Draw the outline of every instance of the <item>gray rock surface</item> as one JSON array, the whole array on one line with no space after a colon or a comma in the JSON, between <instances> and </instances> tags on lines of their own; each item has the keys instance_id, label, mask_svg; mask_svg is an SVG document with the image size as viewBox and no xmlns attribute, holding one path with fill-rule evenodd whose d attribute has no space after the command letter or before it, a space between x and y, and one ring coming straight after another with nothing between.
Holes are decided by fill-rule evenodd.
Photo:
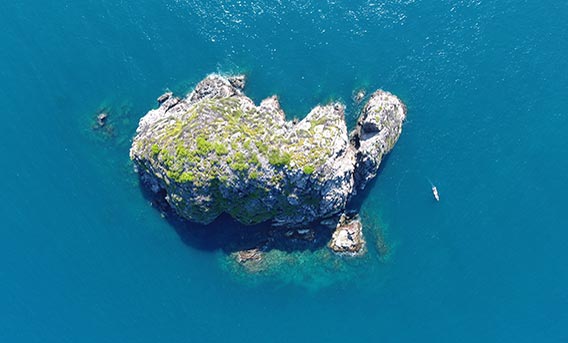
<instances>
[{"instance_id":1,"label":"gray rock surface","mask_svg":"<svg viewBox=\"0 0 568 343\"><path fill-rule=\"evenodd\" d=\"M336 228L328 245L330 249L337 253L343 254L358 255L363 254L365 250L365 245L366 243L363 236L362 228L362 224L358 216L349 219L344 213L338 221Z\"/></svg>"},{"instance_id":2,"label":"gray rock surface","mask_svg":"<svg viewBox=\"0 0 568 343\"><path fill-rule=\"evenodd\" d=\"M363 189L369 181L375 177L378 171L383 156L392 150L402 131L402 124L406 117L406 106L402 103L400 99L388 92L378 90L372 94L368 102L363 108L356 127L351 136L351 141L357 150L357 163L355 169L355 181L358 187Z\"/></svg>"}]
</instances>

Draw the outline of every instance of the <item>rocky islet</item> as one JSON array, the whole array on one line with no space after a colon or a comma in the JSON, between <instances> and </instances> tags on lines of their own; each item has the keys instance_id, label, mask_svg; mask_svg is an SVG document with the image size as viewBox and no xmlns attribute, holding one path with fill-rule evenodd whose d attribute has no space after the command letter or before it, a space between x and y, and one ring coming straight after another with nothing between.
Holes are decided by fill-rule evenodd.
<instances>
[{"instance_id":1,"label":"rocky islet","mask_svg":"<svg viewBox=\"0 0 568 343\"><path fill-rule=\"evenodd\" d=\"M130 152L130 156L142 181L155 192L165 192L167 204L181 217L193 222L209 224L224 212L246 225L268 222L277 227L299 229L321 222L337 227L329 246L333 251L355 253L363 251L364 245L359 219L347 219L343 214L349 201L376 175L383 156L391 150L399 137L406 114L406 107L396 96L381 90L374 92L363 107L355 129L348 134L344 116L344 106L337 102L315 107L302 121L287 121L276 96L268 98L257 105L243 93L245 78L241 76L230 77L212 74L199 83L185 98L179 98L168 92L158 98L159 107L147 113L140 121ZM346 237L356 237L351 247Z\"/></svg>"}]
</instances>

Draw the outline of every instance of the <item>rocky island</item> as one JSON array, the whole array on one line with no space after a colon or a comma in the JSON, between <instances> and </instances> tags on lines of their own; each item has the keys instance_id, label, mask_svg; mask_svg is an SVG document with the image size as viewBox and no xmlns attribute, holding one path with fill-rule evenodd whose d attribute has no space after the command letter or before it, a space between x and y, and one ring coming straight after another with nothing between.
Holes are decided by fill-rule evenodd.
<instances>
[{"instance_id":1,"label":"rocky island","mask_svg":"<svg viewBox=\"0 0 568 343\"><path fill-rule=\"evenodd\" d=\"M240 223L247 225L268 222L274 227L301 232L315 223L322 223L337 228L328 247L339 253L357 253L365 249L360 224L356 218L347 218L344 214L347 205L354 195L376 176L382 157L391 150L399 137L406 114L406 107L396 96L381 90L372 93L363 107L355 129L349 135L344 116L345 106L336 102L316 107L301 121L287 121L276 97L267 98L257 105L243 93L245 81L243 76L225 77L214 73L201 81L190 94L183 99L167 93L158 98L159 106L141 118L130 152L130 156L141 179L154 193L165 192L168 205L181 217L193 222L209 224L223 213L227 213Z\"/></svg>"}]
</instances>

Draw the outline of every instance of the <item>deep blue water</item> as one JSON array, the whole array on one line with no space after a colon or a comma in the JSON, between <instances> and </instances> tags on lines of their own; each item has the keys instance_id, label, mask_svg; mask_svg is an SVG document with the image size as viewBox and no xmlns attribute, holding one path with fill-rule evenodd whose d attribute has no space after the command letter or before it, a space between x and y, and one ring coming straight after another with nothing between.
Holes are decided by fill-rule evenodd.
<instances>
[{"instance_id":1,"label":"deep blue water","mask_svg":"<svg viewBox=\"0 0 568 343\"><path fill-rule=\"evenodd\" d=\"M0 342L227 342L261 341L460 342L568 342L568 222L566 216L568 185L567 132L568 128L568 3L564 1L428 1L412 0L374 1L290 1L100 0L69 1L7 0L0 3L0 95L2 123L0 146ZM340 273L320 270L308 261L255 282L226 269L224 253L214 246L183 240L142 195L128 158L128 148L139 118L155 104L155 98L168 88L182 95L208 72L245 72L249 77L246 92L256 100L277 93L289 117L302 117L313 105L339 98L347 104L351 124L356 115L351 98L353 90L383 88L400 96L409 108L404 133L363 204L362 212L383 231L390 252L387 259L378 259L375 251ZM110 110L113 135L92 131L93 117L102 109ZM428 178L437 184L443 201L433 203Z\"/></svg>"}]
</instances>

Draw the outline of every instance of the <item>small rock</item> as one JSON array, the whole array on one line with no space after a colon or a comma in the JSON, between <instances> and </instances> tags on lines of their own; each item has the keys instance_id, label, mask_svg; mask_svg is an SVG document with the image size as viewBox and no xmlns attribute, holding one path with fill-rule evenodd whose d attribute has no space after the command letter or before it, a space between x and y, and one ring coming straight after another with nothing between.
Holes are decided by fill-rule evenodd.
<instances>
[{"instance_id":1,"label":"small rock","mask_svg":"<svg viewBox=\"0 0 568 343\"><path fill-rule=\"evenodd\" d=\"M162 107L167 111L172 108L180 102L180 99L173 96L169 98L162 103L161 104Z\"/></svg>"},{"instance_id":2,"label":"small rock","mask_svg":"<svg viewBox=\"0 0 568 343\"><path fill-rule=\"evenodd\" d=\"M157 98L157 102L160 104L164 103L166 100L170 99L173 95L173 93L171 92L167 92Z\"/></svg>"},{"instance_id":3,"label":"small rock","mask_svg":"<svg viewBox=\"0 0 568 343\"><path fill-rule=\"evenodd\" d=\"M363 100L366 94L366 91L363 89L361 89L359 90L353 94L353 101L358 104Z\"/></svg>"},{"instance_id":4,"label":"small rock","mask_svg":"<svg viewBox=\"0 0 568 343\"><path fill-rule=\"evenodd\" d=\"M106 123L107 117L108 119L108 114L103 112L104 113L100 113L97 117L97 123L99 127L103 127Z\"/></svg>"},{"instance_id":5,"label":"small rock","mask_svg":"<svg viewBox=\"0 0 568 343\"><path fill-rule=\"evenodd\" d=\"M231 258L247 272L250 273L259 273L263 271L266 267L264 259L264 253L261 247L257 247L251 249L239 251L235 252L231 254Z\"/></svg>"},{"instance_id":6,"label":"small rock","mask_svg":"<svg viewBox=\"0 0 568 343\"><path fill-rule=\"evenodd\" d=\"M344 213L340 218L335 231L332 236L332 238L328 245L330 249L336 253L358 255L363 254L365 250L365 242L362 231L362 225L359 217L349 218Z\"/></svg>"},{"instance_id":7,"label":"small rock","mask_svg":"<svg viewBox=\"0 0 568 343\"><path fill-rule=\"evenodd\" d=\"M245 76L243 75L239 75L237 76L229 77L228 80L231 85L236 88L241 90L244 88L245 84Z\"/></svg>"},{"instance_id":8,"label":"small rock","mask_svg":"<svg viewBox=\"0 0 568 343\"><path fill-rule=\"evenodd\" d=\"M250 249L236 252L235 257L236 261L239 263L243 264L252 261L259 262L262 258L262 251L258 248L252 248L254 249Z\"/></svg>"}]
</instances>

